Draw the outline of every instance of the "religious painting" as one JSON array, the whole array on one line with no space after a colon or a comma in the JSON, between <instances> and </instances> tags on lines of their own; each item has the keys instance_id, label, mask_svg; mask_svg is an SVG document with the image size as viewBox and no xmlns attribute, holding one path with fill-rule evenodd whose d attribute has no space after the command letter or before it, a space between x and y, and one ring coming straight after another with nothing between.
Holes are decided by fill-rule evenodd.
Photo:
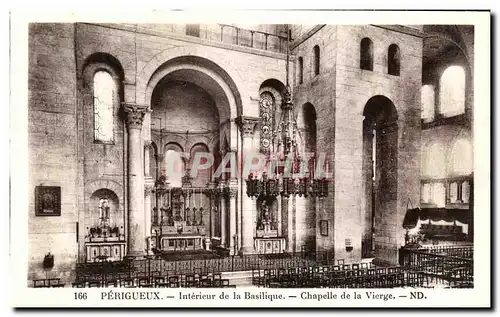
<instances>
[{"instance_id":1,"label":"religious painting","mask_svg":"<svg viewBox=\"0 0 500 317\"><path fill-rule=\"evenodd\" d=\"M61 216L61 187L53 186L37 186L35 189L35 212L36 216Z\"/></svg>"},{"instance_id":2,"label":"religious painting","mask_svg":"<svg viewBox=\"0 0 500 317\"><path fill-rule=\"evenodd\" d=\"M326 220L320 220L320 232L321 236L328 236L328 221Z\"/></svg>"}]
</instances>

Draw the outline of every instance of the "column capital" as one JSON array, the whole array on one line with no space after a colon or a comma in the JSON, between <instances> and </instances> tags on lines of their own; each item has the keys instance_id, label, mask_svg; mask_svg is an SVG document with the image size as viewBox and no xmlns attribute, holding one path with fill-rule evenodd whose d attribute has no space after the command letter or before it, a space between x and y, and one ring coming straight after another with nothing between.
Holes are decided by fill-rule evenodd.
<instances>
[{"instance_id":1,"label":"column capital","mask_svg":"<svg viewBox=\"0 0 500 317\"><path fill-rule=\"evenodd\" d=\"M154 185L152 185L148 184L144 186L144 193L146 197L151 195L155 190L155 189Z\"/></svg>"},{"instance_id":2,"label":"column capital","mask_svg":"<svg viewBox=\"0 0 500 317\"><path fill-rule=\"evenodd\" d=\"M236 187L226 187L224 192L227 197L231 199L236 197L238 192L238 188Z\"/></svg>"},{"instance_id":3,"label":"column capital","mask_svg":"<svg viewBox=\"0 0 500 317\"><path fill-rule=\"evenodd\" d=\"M126 122L130 130L131 129L141 129L142 127L143 119L146 113L150 112L149 107L146 105L142 105L130 103L122 103L122 106L124 111L126 115Z\"/></svg>"},{"instance_id":4,"label":"column capital","mask_svg":"<svg viewBox=\"0 0 500 317\"><path fill-rule=\"evenodd\" d=\"M242 134L242 137L249 137L253 136L255 129L255 127L260 120L258 119L260 118L250 117L241 116L237 118L236 117L236 122L239 127Z\"/></svg>"}]
</instances>

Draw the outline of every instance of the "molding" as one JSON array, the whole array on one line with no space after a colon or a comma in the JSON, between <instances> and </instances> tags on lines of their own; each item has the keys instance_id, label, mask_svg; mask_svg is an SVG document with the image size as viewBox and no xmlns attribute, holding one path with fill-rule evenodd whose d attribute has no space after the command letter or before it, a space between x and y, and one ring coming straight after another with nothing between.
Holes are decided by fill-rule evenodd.
<instances>
[{"instance_id":1,"label":"molding","mask_svg":"<svg viewBox=\"0 0 500 317\"><path fill-rule=\"evenodd\" d=\"M120 30L122 31L153 36L196 44L209 46L231 50L246 53L280 59L285 60L286 58L286 54L258 49L216 41L174 33L167 32L155 31L148 29L117 24L108 24L94 23L82 22L82 24L112 29Z\"/></svg>"},{"instance_id":2,"label":"molding","mask_svg":"<svg viewBox=\"0 0 500 317\"><path fill-rule=\"evenodd\" d=\"M294 49L312 36L325 26L327 25L325 24L320 24L322 25L317 25L315 26L310 30L304 34L299 38L291 43L290 48L290 50L294 50Z\"/></svg>"},{"instance_id":3,"label":"molding","mask_svg":"<svg viewBox=\"0 0 500 317\"><path fill-rule=\"evenodd\" d=\"M242 134L242 137L249 136L253 136L255 129L256 125L260 122L260 118L254 117L241 116L236 119L236 122L238 125Z\"/></svg>"},{"instance_id":4,"label":"molding","mask_svg":"<svg viewBox=\"0 0 500 317\"><path fill-rule=\"evenodd\" d=\"M425 33L422 31L402 25L389 25L369 24L372 26L380 28L397 32L417 37L421 38L425 37Z\"/></svg>"},{"instance_id":5,"label":"molding","mask_svg":"<svg viewBox=\"0 0 500 317\"><path fill-rule=\"evenodd\" d=\"M462 114L450 117L437 116L434 120L430 122L424 122L423 118L421 121L421 130L425 130L433 128L440 126L449 125L457 125L466 127L470 127L471 124L470 119L467 118L466 114Z\"/></svg>"}]
</instances>

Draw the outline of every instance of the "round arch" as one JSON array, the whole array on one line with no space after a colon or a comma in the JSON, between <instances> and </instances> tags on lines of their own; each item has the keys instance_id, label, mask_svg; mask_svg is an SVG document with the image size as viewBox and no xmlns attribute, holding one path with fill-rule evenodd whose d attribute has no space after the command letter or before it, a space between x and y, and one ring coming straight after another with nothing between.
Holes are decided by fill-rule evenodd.
<instances>
[{"instance_id":1,"label":"round arch","mask_svg":"<svg viewBox=\"0 0 500 317\"><path fill-rule=\"evenodd\" d=\"M392 101L387 97L383 95L377 95L368 99L363 110L363 115L366 119L379 121L390 122L396 122L398 119L398 113L396 107Z\"/></svg>"},{"instance_id":2,"label":"round arch","mask_svg":"<svg viewBox=\"0 0 500 317\"><path fill-rule=\"evenodd\" d=\"M242 100L240 92L248 91L247 86L230 62L217 52L200 46L183 46L166 50L161 52L152 58L143 68L138 75L137 90L137 103L149 104L152 90L156 84L153 77L158 75L158 71L163 72L162 69L176 61L184 61L183 64L201 67L212 76L220 78L230 90L234 100L234 108L232 114L234 117L242 114Z\"/></svg>"}]
</instances>

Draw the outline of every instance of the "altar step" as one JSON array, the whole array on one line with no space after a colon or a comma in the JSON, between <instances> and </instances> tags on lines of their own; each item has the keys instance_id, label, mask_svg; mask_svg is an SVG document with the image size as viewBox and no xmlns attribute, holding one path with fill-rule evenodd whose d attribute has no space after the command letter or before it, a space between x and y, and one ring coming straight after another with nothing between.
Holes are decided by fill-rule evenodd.
<instances>
[{"instance_id":1,"label":"altar step","mask_svg":"<svg viewBox=\"0 0 500 317\"><path fill-rule=\"evenodd\" d=\"M252 271L239 271L237 272L222 272L221 274L221 278L224 279L228 279L230 285L234 285L237 287L252 287Z\"/></svg>"}]
</instances>

